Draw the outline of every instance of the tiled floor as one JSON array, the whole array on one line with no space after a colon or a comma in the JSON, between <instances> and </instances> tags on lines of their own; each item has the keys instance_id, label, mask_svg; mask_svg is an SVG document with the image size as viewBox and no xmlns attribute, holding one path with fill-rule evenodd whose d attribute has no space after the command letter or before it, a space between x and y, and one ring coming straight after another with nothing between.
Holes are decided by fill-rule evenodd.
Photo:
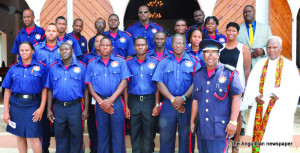
<instances>
[{"instance_id":1,"label":"tiled floor","mask_svg":"<svg viewBox=\"0 0 300 153\"><path fill-rule=\"evenodd\" d=\"M3 104L2 100L3 100L2 96L0 94L0 144L0 153L18 153L16 141L16 137L6 132L5 131L6 125L3 121L2 119L3 111ZM300 152L300 107L298 107L297 110L295 117L294 132L294 137L293 146L291 149L291 153L293 153ZM86 153L89 153L89 147L88 149L89 144L89 140L86 128L85 130L84 139L85 139ZM129 136L126 136L126 143L127 153L132 153L131 149L130 138ZM55 152L55 140L53 137L51 140L50 152L53 153ZM247 153L251 152L251 148L247 147L241 147L240 149L240 153ZM156 137L155 141L156 145L156 152L160 151L159 150L159 133ZM246 136L241 138L241 142L248 142L250 141L250 137ZM247 111L245 117L247 122L248 119L249 111ZM33 152L31 151L33 150L29 149L29 153ZM194 153L198 153L197 151ZM176 148L178 148L177 145Z\"/></svg>"}]
</instances>

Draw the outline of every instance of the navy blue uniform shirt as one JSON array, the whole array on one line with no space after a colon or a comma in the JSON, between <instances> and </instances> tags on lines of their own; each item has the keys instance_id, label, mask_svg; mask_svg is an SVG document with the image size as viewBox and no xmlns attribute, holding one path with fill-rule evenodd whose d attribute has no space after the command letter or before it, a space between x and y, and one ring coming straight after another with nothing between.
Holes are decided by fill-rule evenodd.
<instances>
[{"instance_id":1,"label":"navy blue uniform shirt","mask_svg":"<svg viewBox=\"0 0 300 153\"><path fill-rule=\"evenodd\" d=\"M201 66L202 67L206 65L204 59L203 55L201 50L200 50L196 53L191 49L193 48L189 48L184 51L191 56L192 56L196 57L199 62L200 62Z\"/></svg>"},{"instance_id":2,"label":"navy blue uniform shirt","mask_svg":"<svg viewBox=\"0 0 300 153\"><path fill-rule=\"evenodd\" d=\"M159 61L153 57L150 57L148 54L142 63L140 63L137 58L138 57L134 57L127 60L127 64L132 76L129 80L128 85L128 93L130 93L136 95L142 95L155 94L156 92L156 84L153 80L152 82L152 77Z\"/></svg>"},{"instance_id":3,"label":"navy blue uniform shirt","mask_svg":"<svg viewBox=\"0 0 300 153\"><path fill-rule=\"evenodd\" d=\"M208 76L206 67L202 67L199 71L195 73L193 82L194 84L193 99L198 101L198 109L200 129L199 133L200 138L210 140L224 140L226 137L225 129L230 119L231 114L232 96L235 95L241 94L243 91L239 77L238 72L229 70L223 64L219 63L215 70L209 79ZM230 78L232 72L233 72L231 82L229 88L228 86ZM222 100L218 98L223 98L227 91L228 89L228 95Z\"/></svg>"},{"instance_id":4,"label":"navy blue uniform shirt","mask_svg":"<svg viewBox=\"0 0 300 153\"><path fill-rule=\"evenodd\" d=\"M96 58L100 56L101 55L97 54L97 51L96 53L95 48L93 48L91 52L84 55L84 59L83 57L82 62L86 64L87 66L91 59L92 60L94 58Z\"/></svg>"},{"instance_id":5,"label":"navy blue uniform shirt","mask_svg":"<svg viewBox=\"0 0 300 153\"><path fill-rule=\"evenodd\" d=\"M227 40L226 36L222 34L218 34L218 30L216 28L215 32L216 36L214 40L219 41L221 44L222 42L222 44L227 42ZM205 33L206 37L206 39L212 39L208 34L206 28L204 28L203 31Z\"/></svg>"},{"instance_id":6,"label":"navy blue uniform shirt","mask_svg":"<svg viewBox=\"0 0 300 153\"><path fill-rule=\"evenodd\" d=\"M66 42L72 45L72 47L74 51L74 53L76 56L77 57L83 56L83 54L80 47L78 42L75 37L70 35L66 33L65 34L63 40L62 39L61 43L65 43ZM57 40L60 41L58 37L57 36Z\"/></svg>"},{"instance_id":7,"label":"navy blue uniform shirt","mask_svg":"<svg viewBox=\"0 0 300 153\"><path fill-rule=\"evenodd\" d=\"M118 30L116 37L114 38L111 36L109 31L104 32L103 34L104 34L112 40L112 44L113 48L112 50L118 55L122 56L122 57L126 58L128 56L137 54L136 53L136 51L134 49L134 44L130 34L127 32L123 32L125 31Z\"/></svg>"},{"instance_id":8,"label":"navy blue uniform shirt","mask_svg":"<svg viewBox=\"0 0 300 153\"><path fill-rule=\"evenodd\" d=\"M158 31L163 31L163 28L159 25L150 21L149 27L146 30L145 27L139 22L138 22L128 27L127 30L132 36L133 42L137 37L141 36L146 38L149 49L148 47L149 50L155 49L154 38L154 34Z\"/></svg>"},{"instance_id":9,"label":"navy blue uniform shirt","mask_svg":"<svg viewBox=\"0 0 300 153\"><path fill-rule=\"evenodd\" d=\"M52 64L48 73L48 77L46 85L46 87L51 89L53 92L53 99L57 99L61 101L66 101L66 102L78 99L78 98L82 98L84 97L84 93L83 91L85 90L86 86L84 82L84 77L86 69L86 68L85 64L79 61L79 63L76 58L73 57L73 61L70 66L66 69L61 59Z\"/></svg>"},{"instance_id":10,"label":"navy blue uniform shirt","mask_svg":"<svg viewBox=\"0 0 300 153\"><path fill-rule=\"evenodd\" d=\"M12 93L25 94L39 94L45 87L45 83L47 79L46 68L44 63L38 62L34 60L30 63L30 64L25 67L22 63L21 61L11 66L4 79L2 84L2 88L11 89Z\"/></svg>"},{"instance_id":11,"label":"navy blue uniform shirt","mask_svg":"<svg viewBox=\"0 0 300 153\"><path fill-rule=\"evenodd\" d=\"M173 51L172 44L172 40L173 36L169 37L166 39L166 41L165 47L168 51L169 50ZM185 39L186 43L186 45L185 49L186 49L190 48L190 44L188 43L187 39Z\"/></svg>"},{"instance_id":12,"label":"navy blue uniform shirt","mask_svg":"<svg viewBox=\"0 0 300 153\"><path fill-rule=\"evenodd\" d=\"M188 54L184 53L184 54L180 62L178 63L174 55L175 54L171 54L166 58L159 62L159 63L155 71L154 75L152 79L154 81L161 82L165 84L173 96L180 96L186 93L186 92L191 85L193 80L192 78L193 72L197 71L200 67L200 65L195 58L189 56Z\"/></svg>"},{"instance_id":13,"label":"navy blue uniform shirt","mask_svg":"<svg viewBox=\"0 0 300 153\"><path fill-rule=\"evenodd\" d=\"M85 82L88 84L92 84L94 91L102 96L109 97L115 92L117 88L121 81L128 78L132 75L131 74L127 66L125 59L116 56L112 54L111 55L107 64L106 66L102 60L102 57L100 56L93 60L89 62L88 67L87 65L87 70L85 78Z\"/></svg>"},{"instance_id":14,"label":"navy blue uniform shirt","mask_svg":"<svg viewBox=\"0 0 300 153\"><path fill-rule=\"evenodd\" d=\"M60 56L59 48L61 44L61 42L57 40L56 46L51 50L49 48L46 44L46 39L45 41L40 43L34 47L35 51L33 56L37 61L41 61L47 65L48 67L56 61L62 58Z\"/></svg>"},{"instance_id":15,"label":"navy blue uniform shirt","mask_svg":"<svg viewBox=\"0 0 300 153\"><path fill-rule=\"evenodd\" d=\"M162 57L161 55L161 58L159 58L157 54L155 49L148 51L147 50L147 55L148 55L155 58L159 61L160 61L165 58L169 56L170 52L168 50L167 51L165 47Z\"/></svg>"},{"instance_id":16,"label":"navy blue uniform shirt","mask_svg":"<svg viewBox=\"0 0 300 153\"><path fill-rule=\"evenodd\" d=\"M26 31L25 27L23 28L19 31L15 40L13 46L11 53L14 54L19 54L19 47L21 43L25 41L29 41L32 45L39 43L45 40L45 33L44 29L36 25L33 31L29 34Z\"/></svg>"},{"instance_id":17,"label":"navy blue uniform shirt","mask_svg":"<svg viewBox=\"0 0 300 153\"><path fill-rule=\"evenodd\" d=\"M75 36L74 34L73 36L73 31L70 33L68 34L72 36L78 41L81 51L83 55L87 53L88 53L87 46L87 40L84 36L80 34L80 36L78 40L77 39Z\"/></svg>"}]
</instances>

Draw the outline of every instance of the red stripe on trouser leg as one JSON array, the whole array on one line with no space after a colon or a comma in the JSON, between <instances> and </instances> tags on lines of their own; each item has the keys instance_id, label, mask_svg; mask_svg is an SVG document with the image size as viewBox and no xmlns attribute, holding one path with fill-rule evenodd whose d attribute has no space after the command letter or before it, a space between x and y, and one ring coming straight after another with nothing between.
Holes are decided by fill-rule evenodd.
<instances>
[{"instance_id":1,"label":"red stripe on trouser leg","mask_svg":"<svg viewBox=\"0 0 300 153\"><path fill-rule=\"evenodd\" d=\"M40 140L42 144L42 140L43 140L41 136L40 139Z\"/></svg>"},{"instance_id":2,"label":"red stripe on trouser leg","mask_svg":"<svg viewBox=\"0 0 300 153\"><path fill-rule=\"evenodd\" d=\"M192 133L190 131L189 138L189 153L191 153L191 143L192 145L191 139Z\"/></svg>"},{"instance_id":3,"label":"red stripe on trouser leg","mask_svg":"<svg viewBox=\"0 0 300 153\"><path fill-rule=\"evenodd\" d=\"M52 109L52 114L54 112L54 108L55 104L53 104ZM52 123L50 120L50 125L51 127Z\"/></svg>"},{"instance_id":4,"label":"red stripe on trouser leg","mask_svg":"<svg viewBox=\"0 0 300 153\"><path fill-rule=\"evenodd\" d=\"M125 131L126 127L125 129L126 124L124 119L124 139L125 149L125 153L126 153L126 149L125 136L126 134L125 133L126 129ZM125 117L125 104L121 96L122 105L123 104L124 115Z\"/></svg>"},{"instance_id":5,"label":"red stripe on trouser leg","mask_svg":"<svg viewBox=\"0 0 300 153\"><path fill-rule=\"evenodd\" d=\"M159 111L161 111L162 106L164 103L164 101L163 101L160 107Z\"/></svg>"},{"instance_id":6,"label":"red stripe on trouser leg","mask_svg":"<svg viewBox=\"0 0 300 153\"><path fill-rule=\"evenodd\" d=\"M85 152L84 139L84 131L83 133L84 129L84 120L82 120L82 131L83 129L82 133L82 137L83 135L82 140L82 145L83 153ZM84 107L82 101L83 103L83 98L82 100L81 105L82 113L84 111Z\"/></svg>"},{"instance_id":7,"label":"red stripe on trouser leg","mask_svg":"<svg viewBox=\"0 0 300 153\"><path fill-rule=\"evenodd\" d=\"M226 143L224 149L224 153L226 153L226 149L228 144L228 139L226 137Z\"/></svg>"}]
</instances>

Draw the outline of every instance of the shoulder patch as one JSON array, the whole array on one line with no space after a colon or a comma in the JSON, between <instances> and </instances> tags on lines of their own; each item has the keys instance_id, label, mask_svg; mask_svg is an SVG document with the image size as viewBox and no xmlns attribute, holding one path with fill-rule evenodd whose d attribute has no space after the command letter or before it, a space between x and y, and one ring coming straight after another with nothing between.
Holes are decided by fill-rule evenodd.
<instances>
[{"instance_id":1,"label":"shoulder patch","mask_svg":"<svg viewBox=\"0 0 300 153\"><path fill-rule=\"evenodd\" d=\"M118 55L116 56L124 59L126 58L120 55Z\"/></svg>"},{"instance_id":2,"label":"shoulder patch","mask_svg":"<svg viewBox=\"0 0 300 153\"><path fill-rule=\"evenodd\" d=\"M136 23L133 23L129 25L127 26L129 27L135 24Z\"/></svg>"},{"instance_id":3,"label":"shoulder patch","mask_svg":"<svg viewBox=\"0 0 300 153\"><path fill-rule=\"evenodd\" d=\"M126 62L132 60L134 58L132 57L128 59L127 58Z\"/></svg>"},{"instance_id":4,"label":"shoulder patch","mask_svg":"<svg viewBox=\"0 0 300 153\"><path fill-rule=\"evenodd\" d=\"M47 65L41 61L37 61L40 63L45 66Z\"/></svg>"},{"instance_id":5,"label":"shoulder patch","mask_svg":"<svg viewBox=\"0 0 300 153\"><path fill-rule=\"evenodd\" d=\"M89 63L97 58L93 58L89 60L88 63Z\"/></svg>"},{"instance_id":6,"label":"shoulder patch","mask_svg":"<svg viewBox=\"0 0 300 153\"><path fill-rule=\"evenodd\" d=\"M50 68L54 65L58 63L57 61L55 62L52 64L51 64Z\"/></svg>"},{"instance_id":7,"label":"shoulder patch","mask_svg":"<svg viewBox=\"0 0 300 153\"><path fill-rule=\"evenodd\" d=\"M132 36L128 31L125 31L131 38Z\"/></svg>"},{"instance_id":8,"label":"shoulder patch","mask_svg":"<svg viewBox=\"0 0 300 153\"><path fill-rule=\"evenodd\" d=\"M86 67L87 66L84 62L80 61L77 61L82 64Z\"/></svg>"},{"instance_id":9,"label":"shoulder patch","mask_svg":"<svg viewBox=\"0 0 300 153\"><path fill-rule=\"evenodd\" d=\"M224 64L225 68L230 69L228 70L235 71L237 69L232 66L227 64Z\"/></svg>"},{"instance_id":10,"label":"shoulder patch","mask_svg":"<svg viewBox=\"0 0 300 153\"><path fill-rule=\"evenodd\" d=\"M16 62L12 64L8 67L11 67L16 64L18 63Z\"/></svg>"}]
</instances>

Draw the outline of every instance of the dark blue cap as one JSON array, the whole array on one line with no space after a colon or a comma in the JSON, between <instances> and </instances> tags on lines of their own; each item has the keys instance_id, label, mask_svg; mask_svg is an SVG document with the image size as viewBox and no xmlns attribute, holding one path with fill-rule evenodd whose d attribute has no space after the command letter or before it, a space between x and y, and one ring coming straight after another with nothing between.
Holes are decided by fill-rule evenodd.
<instances>
[{"instance_id":1,"label":"dark blue cap","mask_svg":"<svg viewBox=\"0 0 300 153\"><path fill-rule=\"evenodd\" d=\"M210 39L203 39L200 43L200 48L202 51L209 50L217 50L219 51L222 47L223 49L223 45L218 41Z\"/></svg>"}]
</instances>

